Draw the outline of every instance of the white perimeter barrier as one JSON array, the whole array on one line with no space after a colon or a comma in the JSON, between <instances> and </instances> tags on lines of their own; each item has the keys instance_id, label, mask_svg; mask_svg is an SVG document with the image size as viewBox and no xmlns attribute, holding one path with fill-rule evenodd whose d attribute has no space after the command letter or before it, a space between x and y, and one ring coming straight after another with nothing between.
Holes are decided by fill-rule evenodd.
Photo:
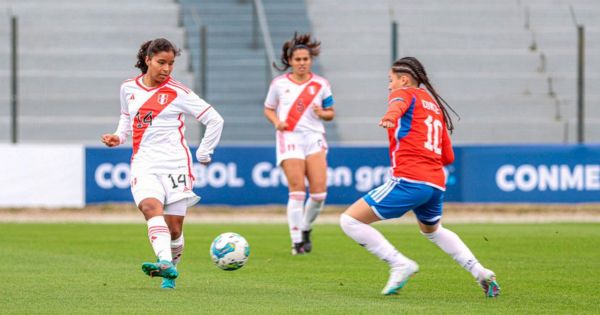
<instances>
[{"instance_id":1,"label":"white perimeter barrier","mask_svg":"<svg viewBox=\"0 0 600 315\"><path fill-rule=\"evenodd\" d=\"M14 145L0 144L0 207L68 207L83 208L85 204L84 193L84 156L85 150L83 145Z\"/></svg>"}]
</instances>

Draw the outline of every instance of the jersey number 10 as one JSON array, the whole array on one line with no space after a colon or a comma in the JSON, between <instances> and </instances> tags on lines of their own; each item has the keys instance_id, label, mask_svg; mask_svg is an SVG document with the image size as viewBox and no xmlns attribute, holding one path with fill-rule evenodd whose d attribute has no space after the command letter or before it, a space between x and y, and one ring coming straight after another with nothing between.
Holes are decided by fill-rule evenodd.
<instances>
[{"instance_id":1,"label":"jersey number 10","mask_svg":"<svg viewBox=\"0 0 600 315\"><path fill-rule=\"evenodd\" d=\"M424 122L427 127L427 140L424 144L424 147L428 150L432 151L436 154L441 155L442 151L440 146L441 144L441 140L442 130L443 126L440 120L434 119L430 114Z\"/></svg>"}]
</instances>

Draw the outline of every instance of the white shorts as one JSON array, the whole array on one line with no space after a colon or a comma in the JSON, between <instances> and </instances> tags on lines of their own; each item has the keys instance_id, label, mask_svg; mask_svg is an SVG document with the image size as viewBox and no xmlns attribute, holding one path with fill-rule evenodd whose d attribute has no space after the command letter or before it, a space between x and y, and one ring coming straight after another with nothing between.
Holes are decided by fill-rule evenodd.
<instances>
[{"instance_id":1,"label":"white shorts","mask_svg":"<svg viewBox=\"0 0 600 315\"><path fill-rule=\"evenodd\" d=\"M186 198L188 207L197 203L201 199L192 191L193 183L189 175L183 174L145 174L137 176L132 174L131 183L131 190L135 203L139 206L140 202L148 198L153 198L157 199L163 203L163 205L168 205ZM174 214L178 216L183 214ZM165 210L165 214L169 214Z\"/></svg>"},{"instance_id":2,"label":"white shorts","mask_svg":"<svg viewBox=\"0 0 600 315\"><path fill-rule=\"evenodd\" d=\"M308 156L323 151L327 152L328 149L324 134L317 132L303 132L277 131L276 147L277 165L280 165L283 160L290 159L300 159L304 160Z\"/></svg>"}]
</instances>

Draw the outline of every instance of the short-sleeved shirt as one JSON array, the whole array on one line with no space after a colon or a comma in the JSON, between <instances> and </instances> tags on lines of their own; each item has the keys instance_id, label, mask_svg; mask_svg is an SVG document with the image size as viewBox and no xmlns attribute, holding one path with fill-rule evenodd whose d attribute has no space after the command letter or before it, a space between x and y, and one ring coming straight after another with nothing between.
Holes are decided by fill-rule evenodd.
<instances>
[{"instance_id":1,"label":"short-sleeved shirt","mask_svg":"<svg viewBox=\"0 0 600 315\"><path fill-rule=\"evenodd\" d=\"M303 83L295 82L289 73L276 77L271 84L265 102L264 107L276 110L277 117L282 121L286 121L288 125L287 131L311 131L325 133L323 122L314 112L311 108L313 104L326 108L330 108L334 103L330 85L328 81L322 77L312 74L309 80Z\"/></svg>"},{"instance_id":2,"label":"short-sleeved shirt","mask_svg":"<svg viewBox=\"0 0 600 315\"><path fill-rule=\"evenodd\" d=\"M175 174L185 174L192 175L192 157L185 138L184 114L189 114L205 125L206 112L214 111L211 105L202 100L196 94L181 83L176 81L169 77L159 86L151 88L145 86L142 82L142 74L134 79L126 80L121 86L120 92L121 110L121 117L116 134L120 136L122 143L131 132L133 143L133 151L131 163L132 173Z\"/></svg>"},{"instance_id":3,"label":"short-sleeved shirt","mask_svg":"<svg viewBox=\"0 0 600 315\"><path fill-rule=\"evenodd\" d=\"M395 123L395 128L388 128L389 150L391 164L394 177L401 178L410 181L424 183L445 191L445 174L442 166L452 163L454 159L454 155L450 138L446 126L442 110L428 92L420 88L401 88L390 92L388 100L388 111L382 119Z\"/></svg>"}]
</instances>

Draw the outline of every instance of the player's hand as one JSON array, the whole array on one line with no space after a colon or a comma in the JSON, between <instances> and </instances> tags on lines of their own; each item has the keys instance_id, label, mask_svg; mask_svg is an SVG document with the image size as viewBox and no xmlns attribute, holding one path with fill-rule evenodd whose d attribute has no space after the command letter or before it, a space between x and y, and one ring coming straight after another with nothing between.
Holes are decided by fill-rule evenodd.
<instances>
[{"instance_id":1,"label":"player's hand","mask_svg":"<svg viewBox=\"0 0 600 315\"><path fill-rule=\"evenodd\" d=\"M321 118L322 119L324 114L324 110L322 106L318 105L315 103L312 104L313 110L313 111L317 117Z\"/></svg>"},{"instance_id":2,"label":"player's hand","mask_svg":"<svg viewBox=\"0 0 600 315\"><path fill-rule=\"evenodd\" d=\"M281 121L275 125L275 128L280 131L282 131L288 128L288 126L287 122L283 121Z\"/></svg>"},{"instance_id":3,"label":"player's hand","mask_svg":"<svg viewBox=\"0 0 600 315\"><path fill-rule=\"evenodd\" d=\"M205 152L200 152L199 150L197 151L196 152L196 157L199 163L203 165L207 165L211 163L212 159L210 154Z\"/></svg>"},{"instance_id":4,"label":"player's hand","mask_svg":"<svg viewBox=\"0 0 600 315\"><path fill-rule=\"evenodd\" d=\"M379 126L386 129L395 127L395 125L392 121L386 120L382 120L379 122Z\"/></svg>"},{"instance_id":5,"label":"player's hand","mask_svg":"<svg viewBox=\"0 0 600 315\"><path fill-rule=\"evenodd\" d=\"M101 142L105 144L106 146L110 147L114 147L120 145L121 143L119 136L112 134L103 134L101 138Z\"/></svg>"}]
</instances>

